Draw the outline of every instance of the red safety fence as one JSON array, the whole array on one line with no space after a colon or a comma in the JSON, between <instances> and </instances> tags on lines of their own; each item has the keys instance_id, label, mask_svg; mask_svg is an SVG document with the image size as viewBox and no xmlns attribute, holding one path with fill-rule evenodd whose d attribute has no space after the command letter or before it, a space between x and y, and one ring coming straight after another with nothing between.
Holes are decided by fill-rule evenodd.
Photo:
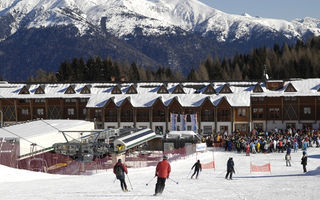
<instances>
[{"instance_id":1,"label":"red safety fence","mask_svg":"<svg viewBox=\"0 0 320 200\"><path fill-rule=\"evenodd\" d=\"M202 169L215 169L215 161L210 161L212 162L205 163L201 165Z\"/></svg>"},{"instance_id":2,"label":"red safety fence","mask_svg":"<svg viewBox=\"0 0 320 200\"><path fill-rule=\"evenodd\" d=\"M81 174L90 174L94 173L99 170L112 170L114 165L117 160L116 156L113 158L109 156L102 158L97 158L90 162L84 162L72 159L68 156L63 155L50 152L47 152L36 155L33 155L29 157L24 159L18 160L19 152L19 144L15 143L7 142L1 139L0 142L0 164L15 168L30 170L55 174L80 175ZM124 155L123 160L126 165L130 168L136 168L152 166L156 166L158 162L162 160L163 154L167 155L169 161L172 161L185 158L195 152L193 145L191 145L186 147L169 151L164 152L160 151L132 152L128 152Z\"/></svg>"},{"instance_id":3,"label":"red safety fence","mask_svg":"<svg viewBox=\"0 0 320 200\"><path fill-rule=\"evenodd\" d=\"M269 163L262 165L255 165L251 163L250 164L250 172L270 172L271 174L271 167L270 163Z\"/></svg>"}]
</instances>

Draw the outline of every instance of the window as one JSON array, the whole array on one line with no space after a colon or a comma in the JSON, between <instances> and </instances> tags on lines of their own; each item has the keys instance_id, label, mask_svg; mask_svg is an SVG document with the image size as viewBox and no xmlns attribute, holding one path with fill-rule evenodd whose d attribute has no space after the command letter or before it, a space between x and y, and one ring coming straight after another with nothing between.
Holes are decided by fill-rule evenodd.
<instances>
[{"instance_id":1,"label":"window","mask_svg":"<svg viewBox=\"0 0 320 200\"><path fill-rule=\"evenodd\" d=\"M21 111L22 115L29 115L29 109L22 109Z\"/></svg>"},{"instance_id":2,"label":"window","mask_svg":"<svg viewBox=\"0 0 320 200\"><path fill-rule=\"evenodd\" d=\"M297 98L295 97L285 97L284 100L287 101L293 101L293 102L297 100Z\"/></svg>"},{"instance_id":3,"label":"window","mask_svg":"<svg viewBox=\"0 0 320 200\"><path fill-rule=\"evenodd\" d=\"M242 117L246 116L246 109L244 108L238 108L237 113L239 117Z\"/></svg>"},{"instance_id":4,"label":"window","mask_svg":"<svg viewBox=\"0 0 320 200\"><path fill-rule=\"evenodd\" d=\"M82 111L82 114L85 115L87 114L87 109L85 107Z\"/></svg>"},{"instance_id":5,"label":"window","mask_svg":"<svg viewBox=\"0 0 320 200\"><path fill-rule=\"evenodd\" d=\"M269 108L269 118L272 119L280 119L280 109L278 108Z\"/></svg>"},{"instance_id":6,"label":"window","mask_svg":"<svg viewBox=\"0 0 320 200\"><path fill-rule=\"evenodd\" d=\"M68 103L75 103L76 101L76 99L65 99L65 102Z\"/></svg>"},{"instance_id":7,"label":"window","mask_svg":"<svg viewBox=\"0 0 320 200\"><path fill-rule=\"evenodd\" d=\"M311 107L304 107L303 111L304 109L304 114L306 115L310 115L311 113Z\"/></svg>"},{"instance_id":8,"label":"window","mask_svg":"<svg viewBox=\"0 0 320 200\"><path fill-rule=\"evenodd\" d=\"M43 108L39 108L36 110L37 114L37 115L42 116L44 115L44 109Z\"/></svg>"},{"instance_id":9,"label":"window","mask_svg":"<svg viewBox=\"0 0 320 200\"><path fill-rule=\"evenodd\" d=\"M35 103L45 103L45 99L35 99Z\"/></svg>"},{"instance_id":10,"label":"window","mask_svg":"<svg viewBox=\"0 0 320 200\"><path fill-rule=\"evenodd\" d=\"M82 103L87 103L88 101L88 99L85 99L81 98L80 101Z\"/></svg>"},{"instance_id":11,"label":"window","mask_svg":"<svg viewBox=\"0 0 320 200\"><path fill-rule=\"evenodd\" d=\"M253 112L252 115L253 119L263 119L264 109L262 108L253 108Z\"/></svg>"},{"instance_id":12,"label":"window","mask_svg":"<svg viewBox=\"0 0 320 200\"><path fill-rule=\"evenodd\" d=\"M256 130L263 130L263 123L254 123L253 125Z\"/></svg>"},{"instance_id":13,"label":"window","mask_svg":"<svg viewBox=\"0 0 320 200\"><path fill-rule=\"evenodd\" d=\"M102 110L95 110L95 117L101 117L102 115Z\"/></svg>"},{"instance_id":14,"label":"window","mask_svg":"<svg viewBox=\"0 0 320 200\"><path fill-rule=\"evenodd\" d=\"M248 132L248 125L246 124L235 124L235 129L241 132Z\"/></svg>"},{"instance_id":15,"label":"window","mask_svg":"<svg viewBox=\"0 0 320 200\"><path fill-rule=\"evenodd\" d=\"M190 131L191 131L192 127L193 126L187 126L187 130Z\"/></svg>"},{"instance_id":16,"label":"window","mask_svg":"<svg viewBox=\"0 0 320 200\"><path fill-rule=\"evenodd\" d=\"M74 114L74 108L69 108L68 107L67 112L69 116L73 116Z\"/></svg>"},{"instance_id":17,"label":"window","mask_svg":"<svg viewBox=\"0 0 320 200\"><path fill-rule=\"evenodd\" d=\"M212 133L212 126L204 126L203 129L204 130L203 133L205 135L211 135Z\"/></svg>"},{"instance_id":18,"label":"window","mask_svg":"<svg viewBox=\"0 0 320 200\"><path fill-rule=\"evenodd\" d=\"M292 128L296 129L294 128L296 128L296 124L294 123L286 123L286 127L287 129Z\"/></svg>"}]
</instances>

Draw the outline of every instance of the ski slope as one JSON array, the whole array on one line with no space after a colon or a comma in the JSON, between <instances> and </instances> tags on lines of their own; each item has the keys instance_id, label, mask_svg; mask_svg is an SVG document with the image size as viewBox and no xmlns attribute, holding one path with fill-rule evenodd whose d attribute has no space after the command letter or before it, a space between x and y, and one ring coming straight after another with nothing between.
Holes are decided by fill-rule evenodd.
<instances>
[{"instance_id":1,"label":"ski slope","mask_svg":"<svg viewBox=\"0 0 320 200\"><path fill-rule=\"evenodd\" d=\"M114 182L115 178L111 170L95 172L94 175L76 176L53 175L14 169L3 166L0 166L0 200L28 199L37 200L62 200L77 200L104 199L131 200L135 199L139 200L150 199L182 199L186 200L190 199L213 199L217 200L228 199L257 199L261 200L266 199L270 200L275 199L287 200L298 199L319 199L320 191L318 188L320 183L320 148L308 148L308 158L307 173L303 175L300 160L303 152L292 153L292 167L285 167L284 153L258 154L248 157L243 154L238 154L234 152L213 152L210 150L204 153L195 154L183 160L176 161L171 163L172 171L170 178L178 182L178 184L171 180L167 180L164 192L161 196L153 197L156 179L153 179L149 185L145 185L153 178L155 167L129 169L129 177L134 189L127 193L121 192L119 181ZM187 178L191 167L198 158L204 163L212 160L214 154L216 166L216 170L210 169L203 170L198 180L190 179ZM250 162L257 164L262 164L271 161L271 173L250 173ZM233 180L227 180L224 178L226 170L226 162L231 155L234 160L236 173ZM131 189L128 179L126 181L129 189Z\"/></svg>"}]
</instances>

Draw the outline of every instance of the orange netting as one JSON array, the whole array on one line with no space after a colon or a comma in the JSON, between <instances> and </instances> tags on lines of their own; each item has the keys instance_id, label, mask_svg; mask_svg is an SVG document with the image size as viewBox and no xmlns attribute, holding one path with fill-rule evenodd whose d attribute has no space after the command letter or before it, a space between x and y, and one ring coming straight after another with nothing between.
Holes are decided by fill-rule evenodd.
<instances>
[{"instance_id":1,"label":"orange netting","mask_svg":"<svg viewBox=\"0 0 320 200\"><path fill-rule=\"evenodd\" d=\"M216 162L212 161L208 163L205 163L201 165L202 169L210 169L214 168L215 170L215 163Z\"/></svg>"},{"instance_id":2,"label":"orange netting","mask_svg":"<svg viewBox=\"0 0 320 200\"><path fill-rule=\"evenodd\" d=\"M251 163L250 166L250 171L253 172L271 172L271 168L270 163L263 165L255 165Z\"/></svg>"}]
</instances>

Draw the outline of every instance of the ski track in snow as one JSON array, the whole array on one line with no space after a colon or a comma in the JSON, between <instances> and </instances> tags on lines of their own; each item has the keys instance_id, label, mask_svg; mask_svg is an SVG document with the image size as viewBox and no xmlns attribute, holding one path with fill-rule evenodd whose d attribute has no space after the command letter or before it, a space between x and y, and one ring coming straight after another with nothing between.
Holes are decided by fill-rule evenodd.
<instances>
[{"instance_id":1,"label":"ski track in snow","mask_svg":"<svg viewBox=\"0 0 320 200\"><path fill-rule=\"evenodd\" d=\"M156 177L146 186L154 175L155 167L141 168L129 168L129 177L132 182L133 191L127 178L126 182L130 191L126 193L121 192L119 180L115 180L112 170L103 171L99 171L92 175L77 176L61 175L53 175L14 169L0 166L0 199L3 200L41 200L45 199L52 200L74 200L103 199L140 200L151 199L190 200L195 199L199 200L212 199L225 200L233 199L237 200L264 199L273 200L280 199L284 200L288 199L319 199L320 193L316 186L320 184L320 159L309 157L307 168L309 172L306 174L302 174L302 167L300 163L302 152L292 153L292 167L285 167L284 153L260 154L253 154L249 157L243 153L239 154L234 152L214 151L216 169L204 169L200 174L198 180L187 178L193 164L198 158L203 164L213 159L211 150L204 153L193 154L185 159L171 162L172 172L170 176L173 180L167 179L164 193L160 196L156 197L152 196L156 181ZM270 160L271 164L271 173L250 173L250 162L258 164L264 164ZM236 174L233 176L234 180L227 180L224 178L226 171L226 162L230 156L234 158ZM320 148L311 148L307 150L309 155L320 155ZM174 181L178 181L177 185Z\"/></svg>"}]
</instances>

